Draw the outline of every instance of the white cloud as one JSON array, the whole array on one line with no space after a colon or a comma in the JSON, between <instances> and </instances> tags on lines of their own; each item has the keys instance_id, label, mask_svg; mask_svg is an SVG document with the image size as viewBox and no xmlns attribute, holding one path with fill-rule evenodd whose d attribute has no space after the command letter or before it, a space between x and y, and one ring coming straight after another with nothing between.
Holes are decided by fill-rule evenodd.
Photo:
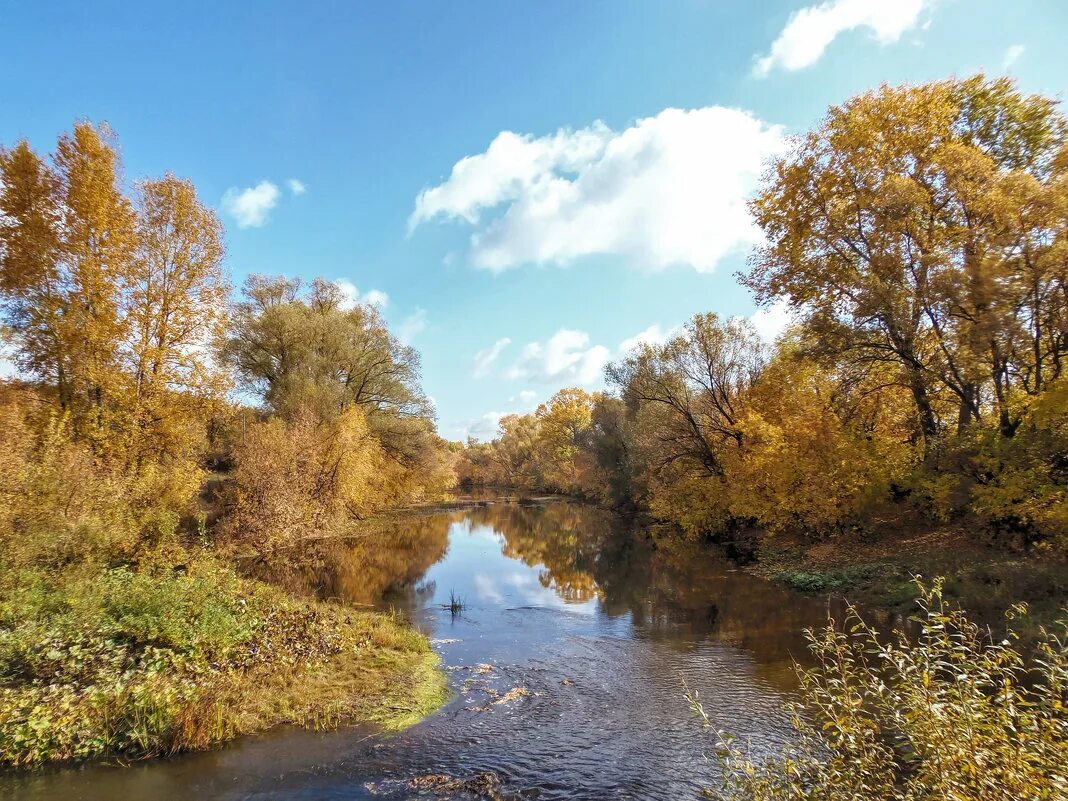
<instances>
[{"instance_id":1,"label":"white cloud","mask_svg":"<svg viewBox=\"0 0 1068 801\"><path fill-rule=\"evenodd\" d=\"M269 181L263 180L254 187L242 189L231 188L226 191L222 199L223 210L234 218L239 228L260 227L265 224L270 211L276 206L280 196L280 192L277 186Z\"/></svg>"},{"instance_id":2,"label":"white cloud","mask_svg":"<svg viewBox=\"0 0 1068 801\"><path fill-rule=\"evenodd\" d=\"M504 601L504 596L497 590L493 580L484 574L476 574L474 577L474 583L476 594L480 600L492 603L500 603Z\"/></svg>"},{"instance_id":3,"label":"white cloud","mask_svg":"<svg viewBox=\"0 0 1068 801\"><path fill-rule=\"evenodd\" d=\"M306 193L307 189L306 185L302 181L292 178L287 181L287 185L291 193L298 196Z\"/></svg>"},{"instance_id":4,"label":"white cloud","mask_svg":"<svg viewBox=\"0 0 1068 801\"><path fill-rule=\"evenodd\" d=\"M456 430L461 440L466 440L469 436L481 440L492 439L497 436L500 422L502 418L514 412L504 412L492 411L470 420L464 421Z\"/></svg>"},{"instance_id":5,"label":"white cloud","mask_svg":"<svg viewBox=\"0 0 1068 801\"><path fill-rule=\"evenodd\" d=\"M388 305L388 294L380 290L372 289L362 295L355 284L346 279L340 279L334 282L341 290L344 297L342 308L348 310L361 304L383 308Z\"/></svg>"},{"instance_id":6,"label":"white cloud","mask_svg":"<svg viewBox=\"0 0 1068 801\"><path fill-rule=\"evenodd\" d=\"M1015 44L1006 49L1002 63L1002 69L1007 70L1015 64L1024 53L1026 49L1024 45L1020 44Z\"/></svg>"},{"instance_id":7,"label":"white cloud","mask_svg":"<svg viewBox=\"0 0 1068 801\"><path fill-rule=\"evenodd\" d=\"M409 221L410 229L435 218L458 219L477 227L471 238L471 259L476 266L499 271L522 263L567 263L592 254L620 255L636 265L655 268L682 263L707 272L728 253L749 248L762 239L745 206L769 157L782 152L786 144L782 127L764 123L745 110L714 106L690 110L670 108L615 132L599 121L581 130L564 129L543 138L503 131L484 152L458 161L445 182L421 192Z\"/></svg>"},{"instance_id":8,"label":"white cloud","mask_svg":"<svg viewBox=\"0 0 1068 801\"><path fill-rule=\"evenodd\" d=\"M610 349L600 345L589 346L590 339L588 333L562 328L544 343L532 342L524 346L520 359L508 372L508 377L515 379L529 379L544 382L557 382L562 380L587 385L597 382L611 356Z\"/></svg>"},{"instance_id":9,"label":"white cloud","mask_svg":"<svg viewBox=\"0 0 1068 801\"><path fill-rule=\"evenodd\" d=\"M363 297L364 302L372 306L383 308L388 305L389 297L387 293L383 291L375 289L370 289Z\"/></svg>"},{"instance_id":10,"label":"white cloud","mask_svg":"<svg viewBox=\"0 0 1068 801\"><path fill-rule=\"evenodd\" d=\"M790 71L802 69L816 63L830 44L839 34L859 28L867 28L879 44L886 45L897 41L903 33L916 26L924 7L930 5L933 0L828 0L822 3L800 9L792 14L768 53L756 61L754 74L764 76L777 66Z\"/></svg>"},{"instance_id":11,"label":"white cloud","mask_svg":"<svg viewBox=\"0 0 1068 801\"><path fill-rule=\"evenodd\" d=\"M618 346L618 350L621 355L626 355L642 344L656 345L664 343L675 334L675 329L664 331L657 323L632 337L623 340Z\"/></svg>"},{"instance_id":12,"label":"white cloud","mask_svg":"<svg viewBox=\"0 0 1068 801\"><path fill-rule=\"evenodd\" d=\"M415 337L425 329L427 325L427 315L426 310L420 307L402 321L397 328L397 337L402 343L410 345Z\"/></svg>"},{"instance_id":13,"label":"white cloud","mask_svg":"<svg viewBox=\"0 0 1068 801\"><path fill-rule=\"evenodd\" d=\"M538 395L534 390L525 389L508 399L510 403L519 404L523 407L529 409L535 406Z\"/></svg>"},{"instance_id":14,"label":"white cloud","mask_svg":"<svg viewBox=\"0 0 1068 801\"><path fill-rule=\"evenodd\" d=\"M482 378L488 375L494 364L502 352L511 342L511 338L505 337L497 340L491 347L479 351L475 354L473 374L474 378Z\"/></svg>"},{"instance_id":15,"label":"white cloud","mask_svg":"<svg viewBox=\"0 0 1068 801\"><path fill-rule=\"evenodd\" d=\"M15 361L16 355L16 349L12 343L0 341L0 379L8 379L22 377Z\"/></svg>"},{"instance_id":16,"label":"white cloud","mask_svg":"<svg viewBox=\"0 0 1068 801\"><path fill-rule=\"evenodd\" d=\"M759 309L748 318L760 337L769 343L773 343L795 319L787 301L779 300L770 305Z\"/></svg>"}]
</instances>

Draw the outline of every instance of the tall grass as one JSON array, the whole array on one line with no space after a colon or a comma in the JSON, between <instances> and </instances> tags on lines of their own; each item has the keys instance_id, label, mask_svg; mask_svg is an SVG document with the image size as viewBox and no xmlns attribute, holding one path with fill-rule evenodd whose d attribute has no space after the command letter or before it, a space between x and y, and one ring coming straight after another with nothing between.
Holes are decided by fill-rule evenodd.
<instances>
[{"instance_id":1,"label":"tall grass","mask_svg":"<svg viewBox=\"0 0 1068 801\"><path fill-rule=\"evenodd\" d=\"M833 624L808 636L816 667L798 671L802 697L791 706L793 738L780 755L761 760L734 736L717 730L715 755L723 767L723 784L709 795L732 801L860 801L909 801L945 799L956 801L1013 801L1068 798L1068 651L1063 624L1058 632L1046 631L1033 656L1021 651L1013 635L997 640L943 600L941 580L928 587L919 582L918 636L911 640L903 633L887 636L875 631L852 607L841 629ZM688 695L695 711L711 727L712 721L696 694ZM1018 605L1007 613L1014 618L1027 612Z\"/></svg>"}]
</instances>

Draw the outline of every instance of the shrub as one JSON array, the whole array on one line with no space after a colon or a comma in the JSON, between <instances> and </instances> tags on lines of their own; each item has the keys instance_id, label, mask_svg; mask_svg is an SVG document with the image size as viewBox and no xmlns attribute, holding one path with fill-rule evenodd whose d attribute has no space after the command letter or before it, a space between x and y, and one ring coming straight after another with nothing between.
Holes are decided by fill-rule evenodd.
<instances>
[{"instance_id":1,"label":"shrub","mask_svg":"<svg viewBox=\"0 0 1068 801\"><path fill-rule=\"evenodd\" d=\"M358 516L379 508L382 454L378 442L369 431L363 414L355 406L330 422L319 422L310 416L302 416L291 422L275 418L249 426L243 441L235 449L236 466L231 490L232 508L224 528L229 538L251 545L262 553L292 544L305 537L332 531L352 516Z\"/></svg>"},{"instance_id":2,"label":"shrub","mask_svg":"<svg viewBox=\"0 0 1068 801\"><path fill-rule=\"evenodd\" d=\"M997 439L983 448L975 459L974 474L978 477L972 492L973 508L981 518L989 522L997 532L1038 539L1061 550L1068 548L1068 381L1062 379L1051 386L1030 407L1014 437Z\"/></svg>"},{"instance_id":3,"label":"shrub","mask_svg":"<svg viewBox=\"0 0 1068 801\"><path fill-rule=\"evenodd\" d=\"M729 734L718 732L716 753L725 772L715 798L751 801L818 799L825 801L941 799L996 801L1066 798L1068 785L1068 646L1062 633L1046 632L1033 659L1023 656L1013 637L993 642L962 612L943 603L941 580L928 587L920 585L919 635L912 641L903 632L888 638L873 630L851 607L844 632L832 625L808 636L817 667L799 671L802 698L791 707L794 738L781 755L759 762ZM689 697L697 713L710 722L696 695ZM1010 618L1025 610L1014 606Z\"/></svg>"},{"instance_id":4,"label":"shrub","mask_svg":"<svg viewBox=\"0 0 1068 801\"><path fill-rule=\"evenodd\" d=\"M335 417L324 421L305 413L290 421L276 417L249 426L242 441L234 447L235 470L230 488L230 513L223 529L228 540L250 545L263 555L306 539L343 530L350 522L398 505L438 497L456 481L451 455L428 429L422 421L368 419L358 407L351 406ZM409 453L392 449L388 444L397 441L418 445Z\"/></svg>"},{"instance_id":5,"label":"shrub","mask_svg":"<svg viewBox=\"0 0 1068 801\"><path fill-rule=\"evenodd\" d=\"M181 460L146 464L137 470L110 466L95 459L85 444L72 439L68 418L50 415L38 426L33 425L24 399L0 403L0 447L5 455L0 473L0 544L3 562L16 565L60 565L89 560L115 563L134 559L139 552L172 539L182 516L189 512L203 474L195 464Z\"/></svg>"}]
</instances>

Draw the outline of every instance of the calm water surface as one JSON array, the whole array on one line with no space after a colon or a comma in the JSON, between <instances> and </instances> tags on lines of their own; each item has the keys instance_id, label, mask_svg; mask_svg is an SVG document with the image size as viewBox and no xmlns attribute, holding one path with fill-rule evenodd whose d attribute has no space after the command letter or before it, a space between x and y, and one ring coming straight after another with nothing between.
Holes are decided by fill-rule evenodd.
<instances>
[{"instance_id":1,"label":"calm water surface","mask_svg":"<svg viewBox=\"0 0 1068 801\"><path fill-rule=\"evenodd\" d=\"M470 798L411 789L411 779L433 773L462 777L490 770L500 775L503 799L688 799L715 781L716 766L703 758L711 743L689 713L682 684L697 690L718 726L749 737L757 751L774 747L788 730L780 705L794 689L791 657L805 657L801 629L824 622L828 607L737 571L703 547L657 539L602 511L577 504L493 502L481 507L402 518L370 527L352 541L330 543L272 570L271 578L295 590L350 603L403 609L432 639L450 676L455 697L441 712L400 735L381 736L361 726L325 733L285 730L242 741L218 751L123 768L93 767L0 781L0 796L20 799L188 801L192 799L353 799ZM454 594L467 604L459 616L443 608Z\"/></svg>"}]
</instances>

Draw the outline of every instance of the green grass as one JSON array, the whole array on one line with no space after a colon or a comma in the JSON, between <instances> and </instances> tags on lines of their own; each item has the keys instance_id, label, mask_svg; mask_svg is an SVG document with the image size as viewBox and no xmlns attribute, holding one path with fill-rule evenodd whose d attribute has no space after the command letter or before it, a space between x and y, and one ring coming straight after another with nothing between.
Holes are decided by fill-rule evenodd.
<instances>
[{"instance_id":1,"label":"green grass","mask_svg":"<svg viewBox=\"0 0 1068 801\"><path fill-rule=\"evenodd\" d=\"M298 600L268 585L244 579L206 555L175 565L171 560L107 569L85 565L54 573L38 569L0 568L0 766L23 767L58 761L143 758L205 748L236 736L287 723L323 727L353 720L375 721L387 728L401 728L428 714L446 699L446 684L426 639L395 617Z\"/></svg>"},{"instance_id":2,"label":"green grass","mask_svg":"<svg viewBox=\"0 0 1068 801\"><path fill-rule=\"evenodd\" d=\"M829 567L802 564L778 569L769 574L778 582L798 591L810 594L836 593L866 604L899 611L911 611L915 595L914 574L944 576L944 596L964 608L977 620L1000 630L1004 621L1003 610L1016 603L1026 603L1031 613L1019 623L1018 632L1027 643L1036 639L1042 626L1049 626L1066 617L1064 598L1068 597L1068 562L1058 560L1000 554L977 550L970 554L936 551L900 560L879 560Z\"/></svg>"},{"instance_id":3,"label":"green grass","mask_svg":"<svg viewBox=\"0 0 1068 801\"><path fill-rule=\"evenodd\" d=\"M784 570L776 575L776 580L798 591L809 593L840 592L883 578L886 574L895 572L891 566L875 563L829 569L792 569Z\"/></svg>"}]
</instances>

